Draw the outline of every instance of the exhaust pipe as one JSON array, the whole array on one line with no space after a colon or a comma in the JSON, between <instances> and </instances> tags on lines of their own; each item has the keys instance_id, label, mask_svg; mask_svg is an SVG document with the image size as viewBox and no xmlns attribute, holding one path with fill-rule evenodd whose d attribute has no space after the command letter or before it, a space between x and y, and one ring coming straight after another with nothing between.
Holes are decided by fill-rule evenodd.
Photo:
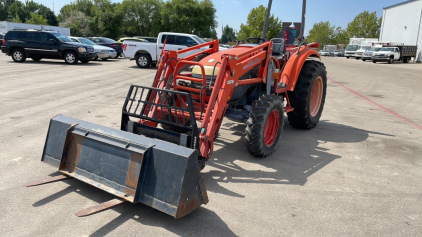
<instances>
[{"instance_id":1,"label":"exhaust pipe","mask_svg":"<svg viewBox=\"0 0 422 237\"><path fill-rule=\"evenodd\" d=\"M299 39L298 38L299 42L304 41L304 37L305 25L306 9L306 0L303 0L302 10L302 14L301 27L302 27Z\"/></svg>"},{"instance_id":2,"label":"exhaust pipe","mask_svg":"<svg viewBox=\"0 0 422 237\"><path fill-rule=\"evenodd\" d=\"M263 39L267 40L267 36L266 33L267 35L268 22L271 10L272 2L272 0L269 0L267 10L264 24L263 33L261 37Z\"/></svg>"}]
</instances>

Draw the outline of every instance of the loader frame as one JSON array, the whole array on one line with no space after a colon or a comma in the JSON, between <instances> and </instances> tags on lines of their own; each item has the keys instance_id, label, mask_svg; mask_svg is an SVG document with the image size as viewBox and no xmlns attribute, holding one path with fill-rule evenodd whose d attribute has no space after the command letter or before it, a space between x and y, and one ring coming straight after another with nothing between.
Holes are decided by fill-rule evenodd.
<instances>
[{"instance_id":1,"label":"loader frame","mask_svg":"<svg viewBox=\"0 0 422 237\"><path fill-rule=\"evenodd\" d=\"M129 98L135 86L131 86L122 114L122 130L134 132L133 125L128 129L129 117L135 117L141 119L133 124L138 127L147 126L153 129L160 123L165 123L186 128L184 121L189 120L192 125L192 132L189 136L193 139L198 138L200 143L192 143L189 147L200 151L199 159L208 160L212 154L214 149L213 145L228 107L230 99L236 87L246 85L265 85L263 93L283 96L286 101L285 112L293 111L289 101L287 91L293 91L302 66L308 57L319 57L318 53L313 48L318 47L318 43L307 44L288 48L287 57L279 61L272 56L272 42L268 41L256 46L236 46L244 47L245 51L239 54L223 54L220 62L216 63L214 67L219 66L219 70L212 83L207 83L204 66L199 62L198 57L218 52L219 44L217 39L203 44L177 51L163 51L160 57L160 63L151 88L154 92L149 92L146 99L147 107L147 112L143 109L139 116L128 112L128 104L136 98ZM251 69L259 65L259 76L254 78L239 80L239 78ZM191 66L200 66L202 79L192 77L192 74L185 70ZM175 104L169 105L169 99L161 99L156 92L160 92L164 95L178 93L175 99ZM204 47L209 48L185 58L179 60L178 55ZM200 83L203 88L193 88L185 83L177 83L181 80L191 83ZM156 129L153 134L163 133L170 134L172 132L161 129ZM272 69L280 69L279 77L274 79L274 73ZM175 117L174 121L166 121L162 116ZM198 134L196 128L196 121L201 122ZM204 93L204 89L212 91L210 97ZM156 137L166 140L165 135ZM274 64L270 70L270 63ZM181 135L176 133L175 137ZM197 100L192 100L193 96Z\"/></svg>"}]
</instances>

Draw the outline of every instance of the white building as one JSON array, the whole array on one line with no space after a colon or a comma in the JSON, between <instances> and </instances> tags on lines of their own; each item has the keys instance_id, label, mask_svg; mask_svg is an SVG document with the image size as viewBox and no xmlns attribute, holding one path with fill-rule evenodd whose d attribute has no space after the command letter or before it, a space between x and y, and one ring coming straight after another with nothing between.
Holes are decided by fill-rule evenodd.
<instances>
[{"instance_id":1,"label":"white building","mask_svg":"<svg viewBox=\"0 0 422 237\"><path fill-rule=\"evenodd\" d=\"M422 59L422 0L410 0L395 5L384 8L383 12L383 16L380 35L380 41L385 42L401 42L407 45L418 45L417 61L421 63Z\"/></svg>"},{"instance_id":2,"label":"white building","mask_svg":"<svg viewBox=\"0 0 422 237\"><path fill-rule=\"evenodd\" d=\"M4 21L0 21L0 32L5 33L11 30L18 29L31 29L40 30L53 31L57 31L62 33L68 36L70 36L70 28L60 27L56 26L40 25L21 23L10 22Z\"/></svg>"}]
</instances>

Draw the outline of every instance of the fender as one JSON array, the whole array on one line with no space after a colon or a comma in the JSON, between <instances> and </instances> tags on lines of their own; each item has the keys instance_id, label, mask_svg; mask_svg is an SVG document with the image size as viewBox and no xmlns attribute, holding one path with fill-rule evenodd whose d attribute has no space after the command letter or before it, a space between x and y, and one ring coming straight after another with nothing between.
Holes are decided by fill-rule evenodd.
<instances>
[{"instance_id":1,"label":"fender","mask_svg":"<svg viewBox=\"0 0 422 237\"><path fill-rule=\"evenodd\" d=\"M304 63L307 59L309 57L318 57L321 61L321 58L317 52L313 49L306 48L301 50L299 55L298 56L296 52L292 53L290 58L287 62L281 76L280 81L286 83L287 85L287 90L292 91L293 91L299 75Z\"/></svg>"}]
</instances>

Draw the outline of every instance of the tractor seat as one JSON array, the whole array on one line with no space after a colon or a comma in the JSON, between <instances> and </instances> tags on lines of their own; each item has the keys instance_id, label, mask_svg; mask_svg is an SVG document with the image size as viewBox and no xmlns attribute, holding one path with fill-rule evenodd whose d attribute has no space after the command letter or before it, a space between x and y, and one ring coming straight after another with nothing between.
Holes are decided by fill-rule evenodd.
<instances>
[{"instance_id":1,"label":"tractor seat","mask_svg":"<svg viewBox=\"0 0 422 237\"><path fill-rule=\"evenodd\" d=\"M283 58L285 51L286 48L285 41L283 38L274 38L270 40L274 43L273 44L272 55L278 60L282 58Z\"/></svg>"}]
</instances>

